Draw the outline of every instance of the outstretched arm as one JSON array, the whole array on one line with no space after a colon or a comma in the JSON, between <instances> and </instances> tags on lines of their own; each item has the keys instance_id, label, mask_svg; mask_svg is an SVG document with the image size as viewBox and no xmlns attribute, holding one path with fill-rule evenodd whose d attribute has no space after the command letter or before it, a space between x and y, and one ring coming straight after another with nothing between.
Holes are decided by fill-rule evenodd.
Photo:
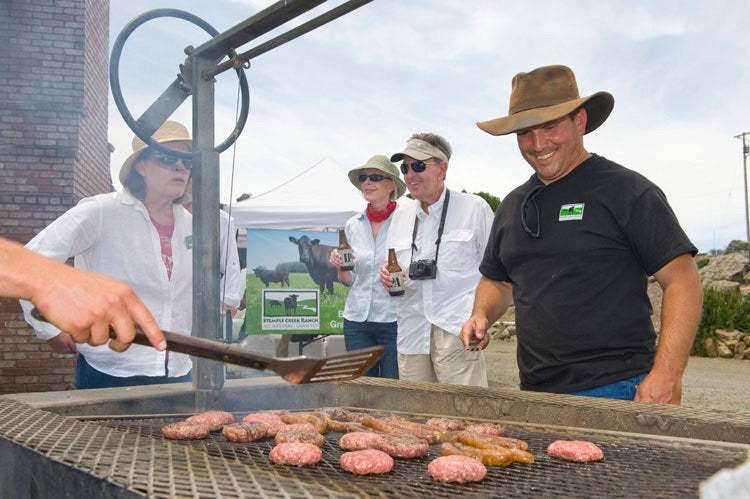
<instances>
[{"instance_id":1,"label":"outstretched arm","mask_svg":"<svg viewBox=\"0 0 750 499\"><path fill-rule=\"evenodd\" d=\"M681 401L682 387L682 378L695 337L702 309L703 292L694 258L689 254L683 254L670 262L654 274L663 291L661 318L661 329L653 368L637 389L634 401L665 403L679 405Z\"/></svg>"},{"instance_id":2,"label":"outstretched arm","mask_svg":"<svg viewBox=\"0 0 750 499\"><path fill-rule=\"evenodd\" d=\"M512 300L512 284L508 282L494 281L482 276L476 290L474 305L471 316L462 328L459 337L467 349L485 349L490 340L487 329L505 313ZM476 346L470 348L470 342L479 342Z\"/></svg>"},{"instance_id":3,"label":"outstretched arm","mask_svg":"<svg viewBox=\"0 0 750 499\"><path fill-rule=\"evenodd\" d=\"M113 326L118 338L109 343L112 350L121 351L127 349L135 334L133 322L139 324L153 345L162 350L166 347L166 342L152 315L130 287L103 275L79 270L37 254L11 241L0 239L0 296L12 297L31 301L48 320L67 333L78 343L86 342L92 345L101 345L109 339L109 326Z\"/></svg>"}]
</instances>

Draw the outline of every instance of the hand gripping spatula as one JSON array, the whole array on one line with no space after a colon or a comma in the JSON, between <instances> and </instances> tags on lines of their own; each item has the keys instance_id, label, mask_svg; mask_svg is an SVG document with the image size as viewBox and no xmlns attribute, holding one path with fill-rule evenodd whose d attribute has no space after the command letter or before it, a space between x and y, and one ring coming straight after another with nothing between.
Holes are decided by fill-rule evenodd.
<instances>
[{"instance_id":1,"label":"hand gripping spatula","mask_svg":"<svg viewBox=\"0 0 750 499\"><path fill-rule=\"evenodd\" d=\"M295 384L351 380L360 376L374 365L383 356L384 346L371 347L322 358L315 358L302 356L286 358L265 356L256 352L218 341L171 332L163 331L167 344L167 350L255 369L274 371L287 381ZM146 346L152 346L144 332L136 326L134 343ZM48 322L35 307L31 312L35 318ZM114 331L110 330L110 336L114 338Z\"/></svg>"}]
</instances>

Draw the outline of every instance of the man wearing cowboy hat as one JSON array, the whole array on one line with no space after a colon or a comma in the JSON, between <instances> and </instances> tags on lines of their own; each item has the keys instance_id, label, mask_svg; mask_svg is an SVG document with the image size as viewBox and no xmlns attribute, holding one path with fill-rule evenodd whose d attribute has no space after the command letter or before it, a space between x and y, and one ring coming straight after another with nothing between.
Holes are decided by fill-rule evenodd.
<instances>
[{"instance_id":1,"label":"man wearing cowboy hat","mask_svg":"<svg viewBox=\"0 0 750 499\"><path fill-rule=\"evenodd\" d=\"M484 349L489 342L487 328L504 313L512 300L515 304L521 389L675 404L681 401L681 379L696 332L702 305L702 290L693 256L697 251L682 230L662 191L643 176L584 149L583 136L601 126L615 105L612 95L603 91L581 99L573 72L567 67L557 65L517 74L513 79L508 116L476 124L492 136L515 133L520 152L536 174L509 194L498 209L480 271L483 275L478 285L472 315L462 328L461 338L467 349L474 340ZM647 291L648 276L653 275L664 291L658 349Z\"/></svg>"},{"instance_id":2,"label":"man wearing cowboy hat","mask_svg":"<svg viewBox=\"0 0 750 499\"><path fill-rule=\"evenodd\" d=\"M481 386L487 386L485 361L481 352L466 352L458 337L461 326L469 316L474 292L480 276L478 269L491 226L492 212L486 201L477 196L447 189L444 184L452 149L443 137L430 133L418 133L409 138L406 149L390 157L391 161L402 161L401 168L407 186L416 203L411 203L396 211L388 235L388 248L395 248L399 264L406 271L405 294L396 298L398 331L397 344L400 379ZM385 264L380 271L381 283L387 288L393 284Z\"/></svg>"}]
</instances>

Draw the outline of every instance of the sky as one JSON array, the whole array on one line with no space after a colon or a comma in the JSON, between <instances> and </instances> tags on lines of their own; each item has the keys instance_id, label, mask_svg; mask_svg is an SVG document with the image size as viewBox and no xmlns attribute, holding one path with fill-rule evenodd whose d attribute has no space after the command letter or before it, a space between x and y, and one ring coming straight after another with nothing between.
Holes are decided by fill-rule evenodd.
<instances>
[{"instance_id":1,"label":"sky","mask_svg":"<svg viewBox=\"0 0 750 499\"><path fill-rule=\"evenodd\" d=\"M235 145L220 155L221 202L229 203L245 192L258 196L327 157L349 169L363 165L371 155L398 153L413 132L434 132L446 137L453 149L446 183L450 189L488 192L501 198L532 175L531 167L520 156L514 136L494 137L479 130L474 123L507 115L512 76L549 64L565 64L574 70L582 97L603 90L615 95L615 108L603 126L585 137L585 148L645 175L663 190L688 236L702 252L725 248L732 239L747 240L742 141L734 137L750 129L750 64L747 55L750 3L744 0L619 1L495 0L375 0L341 18L251 60L246 72L250 89L249 121ZM185 56L184 47L202 45L210 36L182 19L157 18L137 28L124 45L119 67L123 96L133 116L139 116L174 79ZM131 19L155 8L176 8L196 15L223 33L273 3L269 0L112 0L110 10L110 46ZM231 71L217 76L215 136L220 143L230 134L237 111L237 76ZM113 146L112 175L116 188L119 168L130 152L132 135L110 98L109 139ZM340 4L341 0L328 2L263 37L237 48L240 53ZM191 121L190 98L171 117L189 125ZM310 188L327 189L325 177Z\"/></svg>"}]
</instances>

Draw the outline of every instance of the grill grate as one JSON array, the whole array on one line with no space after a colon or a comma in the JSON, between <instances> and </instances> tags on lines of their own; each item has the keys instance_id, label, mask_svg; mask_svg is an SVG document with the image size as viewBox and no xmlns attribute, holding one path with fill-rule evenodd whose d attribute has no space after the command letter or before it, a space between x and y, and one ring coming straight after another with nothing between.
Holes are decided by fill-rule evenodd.
<instances>
[{"instance_id":1,"label":"grill grate","mask_svg":"<svg viewBox=\"0 0 750 499\"><path fill-rule=\"evenodd\" d=\"M321 462L316 466L303 468L280 466L271 463L267 456L274 444L271 437L247 444L228 443L219 432L212 433L209 439L171 443L173 447L181 446L205 455L239 463L255 471L264 471L307 484L317 484L329 490L365 497L456 497L461 496L484 497L495 495L507 497L533 496L578 497L582 496L621 497L633 496L668 497L697 496L700 482L724 467L733 467L743 462L745 457L743 452L734 453L702 443L682 442L678 445L662 442L619 437L596 441L604 451L605 461L590 463L572 463L549 457L546 453L546 446L555 439L592 439L591 433L559 432L509 426L507 435L526 440L537 462L531 465L515 463L507 468L489 467L487 477L479 484L446 484L433 481L427 473L427 463L440 455L439 445L431 445L427 457L415 459L397 459L393 472L377 477L362 477L343 471L338 464L342 453L337 444L340 433L328 432ZM162 440L161 427L182 418L156 418L101 420L102 425L121 431L137 434L147 441ZM421 420L419 415L406 415L414 421ZM245 413L234 415L238 421ZM384 413L368 411L380 417Z\"/></svg>"},{"instance_id":2,"label":"grill grate","mask_svg":"<svg viewBox=\"0 0 750 499\"><path fill-rule=\"evenodd\" d=\"M218 431L205 440L183 442L162 439L161 426L183 419L184 415L136 417L128 416L88 418L84 421L58 415L6 399L0 401L0 436L55 460L136 493L154 497L287 497L292 498L325 497L528 497L697 497L700 483L720 469L740 465L747 456L747 446L600 431L509 423L507 435L527 440L537 462L531 465L516 463L507 468L490 467L487 477L479 484L446 484L433 481L427 474L427 463L439 455L439 445L432 445L427 457L412 460L398 459L392 473L375 477L362 477L341 470L339 463L338 433L327 433L322 462L315 466L303 468L280 466L271 463L267 456L274 443L270 438L247 444L227 443ZM604 450L605 461L584 464L567 462L546 456L546 446L557 438L593 440ZM424 415L398 413L415 421L424 420ZM384 411L350 408L382 416ZM234 413L238 421L246 413Z\"/></svg>"}]
</instances>

